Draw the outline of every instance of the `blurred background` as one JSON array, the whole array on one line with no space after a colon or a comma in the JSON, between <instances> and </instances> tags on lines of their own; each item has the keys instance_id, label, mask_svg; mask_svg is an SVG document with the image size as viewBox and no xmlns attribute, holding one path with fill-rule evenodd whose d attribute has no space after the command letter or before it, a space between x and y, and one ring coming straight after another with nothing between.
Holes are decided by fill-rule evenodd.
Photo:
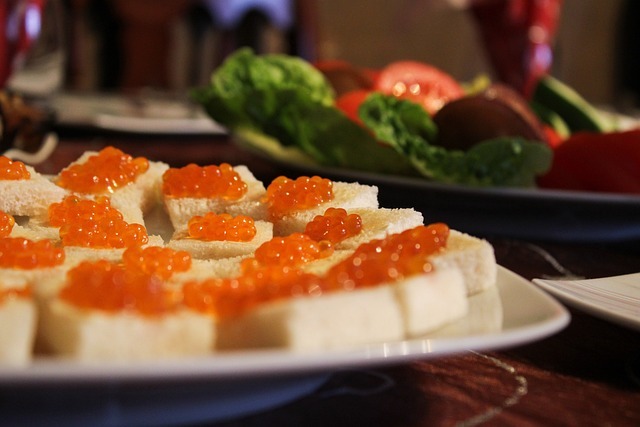
<instances>
[{"instance_id":1,"label":"blurred background","mask_svg":"<svg viewBox=\"0 0 640 427\"><path fill-rule=\"evenodd\" d=\"M354 0L348 1L324 0L63 0L66 59L63 88L72 91L116 91L147 87L178 92L207 82L212 71L232 50L241 45L249 45L262 52L287 52L310 59L343 59L365 67L380 67L394 60L413 59L431 63L447 71L460 80L469 80L480 73L492 74L472 19L460 0ZM571 85L589 100L597 104L637 106L633 81L638 74L634 64L638 59L636 39L640 31L635 23L634 0L564 0L559 29L556 39L553 74ZM627 70L633 77L626 76L622 70Z\"/></svg>"}]
</instances>

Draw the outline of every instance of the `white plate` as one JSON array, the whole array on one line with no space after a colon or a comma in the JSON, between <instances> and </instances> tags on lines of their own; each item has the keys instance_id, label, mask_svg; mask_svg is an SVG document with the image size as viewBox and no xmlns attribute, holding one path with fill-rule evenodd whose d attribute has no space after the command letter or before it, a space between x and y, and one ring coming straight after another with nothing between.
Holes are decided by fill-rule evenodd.
<instances>
[{"instance_id":1,"label":"white plate","mask_svg":"<svg viewBox=\"0 0 640 427\"><path fill-rule=\"evenodd\" d=\"M497 287L472 297L469 316L428 336L412 340L375 344L349 349L309 353L295 353L277 350L224 353L216 356L169 361L123 364L82 364L65 360L41 358L24 368L0 367L0 413L11 415L18 425L24 416L31 422L34 416L23 409L35 401L39 406L39 417L44 421L60 418L67 425L171 425L177 423L219 420L276 406L313 391L327 379L331 372L371 367L446 356L468 350L487 350L515 346L544 338L564 328L570 319L567 309L529 281L500 266Z\"/></svg>"},{"instance_id":2,"label":"white plate","mask_svg":"<svg viewBox=\"0 0 640 427\"><path fill-rule=\"evenodd\" d=\"M640 331L640 273L619 276L582 280L553 280L533 279L536 284L568 304L611 322L632 328Z\"/></svg>"},{"instance_id":3,"label":"white plate","mask_svg":"<svg viewBox=\"0 0 640 427\"><path fill-rule=\"evenodd\" d=\"M501 348L526 343L552 334L563 328L569 322L569 314L562 305L528 281L503 267L499 267L497 288L472 297L470 315L424 338L369 345L355 348L309 353L297 353L279 350L259 350L222 353L214 356L166 361L120 364L100 364L82 363L51 358L39 358L29 366L22 368L0 367L0 385L10 383L38 383L53 382L57 384L81 381L128 381L151 380L245 378L258 375L295 374L393 363L425 358L440 357L468 350L483 350Z\"/></svg>"},{"instance_id":4,"label":"white plate","mask_svg":"<svg viewBox=\"0 0 640 427\"><path fill-rule=\"evenodd\" d=\"M59 125L74 127L91 127L105 130L131 133L150 134L226 134L226 129L208 117L200 106L183 99L172 97L166 94L141 92L130 96L102 93L63 93L55 95L51 100L51 106L56 114L56 120Z\"/></svg>"}]
</instances>

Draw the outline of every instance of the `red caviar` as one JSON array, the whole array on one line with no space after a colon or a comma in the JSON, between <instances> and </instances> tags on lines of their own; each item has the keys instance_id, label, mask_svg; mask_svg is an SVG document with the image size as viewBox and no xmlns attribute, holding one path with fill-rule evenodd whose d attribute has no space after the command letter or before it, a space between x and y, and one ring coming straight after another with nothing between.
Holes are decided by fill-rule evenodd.
<instances>
[{"instance_id":1,"label":"red caviar","mask_svg":"<svg viewBox=\"0 0 640 427\"><path fill-rule=\"evenodd\" d=\"M62 187L78 193L99 194L108 192L112 193L116 190L135 181L139 176L149 169L149 161L143 157L134 158L118 149L113 147L106 147L97 154L89 157L86 162L73 164L61 171L57 184Z\"/></svg>"},{"instance_id":2,"label":"red caviar","mask_svg":"<svg viewBox=\"0 0 640 427\"><path fill-rule=\"evenodd\" d=\"M248 190L248 186L230 164L223 163L218 166L214 165L200 166L194 164L190 164L182 168L172 168L166 171L163 175L163 192L165 196L174 197L215 198L221 198L227 200L236 200L241 198Z\"/></svg>"},{"instance_id":3,"label":"red caviar","mask_svg":"<svg viewBox=\"0 0 640 427\"><path fill-rule=\"evenodd\" d=\"M230 317L238 315L262 303L297 296L312 295L320 291L318 286L319 280L317 276L286 266L265 266L251 270L237 278L218 279L214 278L203 281L197 281L187 282L183 288L184 305L197 311L221 317Z\"/></svg>"},{"instance_id":4,"label":"red caviar","mask_svg":"<svg viewBox=\"0 0 640 427\"><path fill-rule=\"evenodd\" d=\"M121 213L115 208L111 206L109 198L105 196L98 197L94 200L88 199L82 199L77 196L73 195L64 198L61 202L51 204L48 209L49 224L55 227L60 227L66 224L85 219L98 219L107 218L116 220L123 218Z\"/></svg>"},{"instance_id":5,"label":"red caviar","mask_svg":"<svg viewBox=\"0 0 640 427\"><path fill-rule=\"evenodd\" d=\"M65 254L62 248L56 247L52 241L48 240L41 240L35 241L24 238L5 237L0 239L0 267L5 268L31 269L53 267L60 265L64 262Z\"/></svg>"},{"instance_id":6,"label":"red caviar","mask_svg":"<svg viewBox=\"0 0 640 427\"><path fill-rule=\"evenodd\" d=\"M76 196L67 196L62 202L51 204L48 211L50 225L60 227L60 237L64 246L76 246L92 248L123 248L135 245L145 245L148 241L148 235L144 226L135 223L131 224L127 223L119 211L111 206L108 197L100 197L95 200L81 199Z\"/></svg>"},{"instance_id":7,"label":"red caviar","mask_svg":"<svg viewBox=\"0 0 640 427\"><path fill-rule=\"evenodd\" d=\"M293 180L283 176L277 178L268 186L264 200L268 205L271 215L278 218L299 210L304 210L316 207L334 198L333 189L333 183L328 179L317 176L309 177L303 176Z\"/></svg>"},{"instance_id":8,"label":"red caviar","mask_svg":"<svg viewBox=\"0 0 640 427\"><path fill-rule=\"evenodd\" d=\"M108 312L132 311L149 316L161 315L173 310L179 305L180 297L178 293L165 286L161 278L156 275L143 273L133 270L128 270L124 265L111 263L105 260L101 260L94 262L85 261L69 271L65 285L59 293L59 297L66 302L80 308L101 310Z\"/></svg>"},{"instance_id":9,"label":"red caviar","mask_svg":"<svg viewBox=\"0 0 640 427\"><path fill-rule=\"evenodd\" d=\"M15 224L15 220L13 216L6 213L0 210L0 238L9 236Z\"/></svg>"},{"instance_id":10,"label":"red caviar","mask_svg":"<svg viewBox=\"0 0 640 427\"><path fill-rule=\"evenodd\" d=\"M285 237L275 237L259 246L256 250L253 257L243 261L243 268L250 268L255 265L270 266L296 266L311 261L329 256L333 253L333 248L327 241L321 242L317 242L307 235L300 233L294 233Z\"/></svg>"},{"instance_id":11,"label":"red caviar","mask_svg":"<svg viewBox=\"0 0 640 427\"><path fill-rule=\"evenodd\" d=\"M4 302L14 298L19 298L28 299L32 297L32 289L28 286L17 288L4 288L0 287L0 304L1 306Z\"/></svg>"},{"instance_id":12,"label":"red caviar","mask_svg":"<svg viewBox=\"0 0 640 427\"><path fill-rule=\"evenodd\" d=\"M127 270L136 271L142 274L152 275L156 275L165 280L169 279L174 273L187 271L191 267L192 261L191 255L185 251L178 251L168 248L153 246L146 247L132 246L125 250L123 254L123 264Z\"/></svg>"},{"instance_id":13,"label":"red caviar","mask_svg":"<svg viewBox=\"0 0 640 427\"><path fill-rule=\"evenodd\" d=\"M371 286L386 282L396 281L408 276L431 271L432 267L428 257L445 248L449 233L448 225L437 223L426 226L420 226L410 229L398 234L391 235L384 239L373 240L360 246L352 255L329 270L325 277L325 281L338 289L348 289Z\"/></svg>"},{"instance_id":14,"label":"red caviar","mask_svg":"<svg viewBox=\"0 0 640 427\"><path fill-rule=\"evenodd\" d=\"M345 209L332 207L327 209L323 215L316 216L312 221L308 223L305 229L305 234L317 241L327 240L334 244L336 244L350 237L352 237L360 233L362 229L362 218L357 214L348 214Z\"/></svg>"},{"instance_id":15,"label":"red caviar","mask_svg":"<svg viewBox=\"0 0 640 427\"><path fill-rule=\"evenodd\" d=\"M26 167L24 163L19 161L13 161L7 157L0 155L0 180L28 180L31 176L29 171Z\"/></svg>"},{"instance_id":16,"label":"red caviar","mask_svg":"<svg viewBox=\"0 0 640 427\"><path fill-rule=\"evenodd\" d=\"M242 215L234 217L229 214L217 214L210 212L202 216L196 216L189 220L188 227L189 237L196 239L207 241L223 241L246 242L250 241L255 237L257 232L254 220L251 217Z\"/></svg>"},{"instance_id":17,"label":"red caviar","mask_svg":"<svg viewBox=\"0 0 640 427\"><path fill-rule=\"evenodd\" d=\"M192 309L220 317L236 316L260 304L276 300L300 296L317 296L327 292L367 287L398 280L414 274L431 271L432 267L428 258L445 247L449 232L447 225L438 223L427 226L422 226L363 245L350 257L335 266L323 277L304 272L291 262L279 260L274 251L262 264L255 259L246 259L239 277L222 279L216 278L186 283L183 288L184 304Z\"/></svg>"}]
</instances>

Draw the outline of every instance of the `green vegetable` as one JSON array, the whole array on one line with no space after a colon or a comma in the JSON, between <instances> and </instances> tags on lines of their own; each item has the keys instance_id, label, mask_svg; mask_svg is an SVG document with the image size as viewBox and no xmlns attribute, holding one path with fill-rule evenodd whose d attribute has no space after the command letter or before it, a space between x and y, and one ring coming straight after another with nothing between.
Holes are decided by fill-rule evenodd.
<instances>
[{"instance_id":1,"label":"green vegetable","mask_svg":"<svg viewBox=\"0 0 640 427\"><path fill-rule=\"evenodd\" d=\"M600 114L598 110L587 101L571 87L559 80L547 74L539 80L534 90L532 97L533 102L555 112L564 120L572 133L581 131L604 132L612 130L612 125Z\"/></svg>"},{"instance_id":2,"label":"green vegetable","mask_svg":"<svg viewBox=\"0 0 640 427\"><path fill-rule=\"evenodd\" d=\"M364 123L373 131L378 139L391 145L398 151L409 158L416 169L424 176L437 181L484 186L534 186L535 177L547 171L551 165L552 153L547 146L538 142L531 142L518 138L499 138L477 144L468 151L450 150L429 143L437 131L428 114L416 104L381 94L372 94L360 106L359 114Z\"/></svg>"},{"instance_id":3,"label":"green vegetable","mask_svg":"<svg viewBox=\"0 0 640 427\"><path fill-rule=\"evenodd\" d=\"M352 121L334 105L334 92L325 77L310 64L298 58L284 55L255 55L250 49L241 49L229 57L213 74L209 86L192 91L193 98L201 104L212 118L240 136L244 144L252 144L255 149L273 153L275 140L287 150L277 150L280 155L291 155L300 150L300 155L291 157L299 160L311 158L322 165L393 174L422 175L434 180L474 185L501 185L532 186L536 175L544 172L550 165L551 153L544 145L515 139L495 140L480 144L468 152L451 151L430 144L437 132L437 128L427 113L417 104L376 93L369 96L364 102L360 113L369 128L365 128ZM266 138L253 138L263 134Z\"/></svg>"},{"instance_id":4,"label":"green vegetable","mask_svg":"<svg viewBox=\"0 0 640 427\"><path fill-rule=\"evenodd\" d=\"M334 106L333 90L322 74L310 64L298 58L278 54L257 56L250 49L241 49L228 58L213 75L209 86L194 91L192 95L195 100L202 104L209 115L221 124L234 131L257 131L276 139L285 146L295 146L322 165L396 174L405 174L413 172L408 160L389 147L381 145L365 130L350 120Z\"/></svg>"}]
</instances>

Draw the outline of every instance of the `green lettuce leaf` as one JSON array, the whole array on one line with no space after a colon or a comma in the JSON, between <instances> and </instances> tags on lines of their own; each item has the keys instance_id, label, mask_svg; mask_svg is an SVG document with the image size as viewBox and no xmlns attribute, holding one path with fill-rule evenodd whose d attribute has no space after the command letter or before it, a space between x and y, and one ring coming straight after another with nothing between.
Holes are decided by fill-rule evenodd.
<instances>
[{"instance_id":1,"label":"green lettuce leaf","mask_svg":"<svg viewBox=\"0 0 640 427\"><path fill-rule=\"evenodd\" d=\"M284 146L295 146L322 165L386 173L403 174L411 173L413 169L407 159L392 148L381 144L367 131L350 120L334 106L334 95L332 87L320 72L310 64L298 58L284 55L255 55L250 49L241 49L229 57L213 74L210 86L192 91L192 97L201 104L212 118L231 130L248 130L263 133L277 140Z\"/></svg>"},{"instance_id":2,"label":"green lettuce leaf","mask_svg":"<svg viewBox=\"0 0 640 427\"><path fill-rule=\"evenodd\" d=\"M378 139L392 146L400 153L406 156L422 175L435 181L481 186L535 186L535 177L549 170L552 159L552 151L545 145L539 142L527 141L521 138L501 138L489 140L476 145L467 151L451 150L430 143L438 131L428 114L417 105L397 98L376 93L369 96L360 107L359 115L367 127L372 130Z\"/></svg>"}]
</instances>

